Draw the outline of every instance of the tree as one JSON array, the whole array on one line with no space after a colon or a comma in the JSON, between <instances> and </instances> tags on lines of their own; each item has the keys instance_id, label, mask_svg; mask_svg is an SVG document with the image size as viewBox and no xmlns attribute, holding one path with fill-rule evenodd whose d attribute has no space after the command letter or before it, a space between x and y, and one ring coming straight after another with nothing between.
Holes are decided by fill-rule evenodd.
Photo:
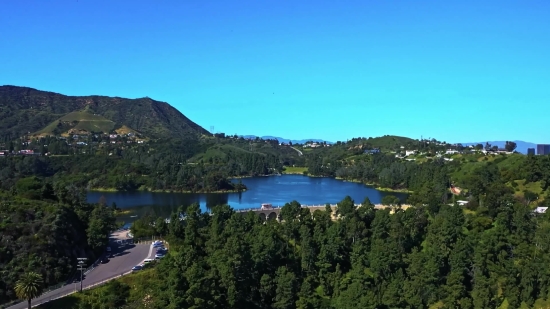
<instances>
[{"instance_id":1,"label":"tree","mask_svg":"<svg viewBox=\"0 0 550 309\"><path fill-rule=\"evenodd\" d=\"M116 225L116 220L113 210L105 205L97 204L92 211L90 216L88 230L87 228L88 244L94 249L98 249L103 247L108 244L108 236L111 231L115 229Z\"/></svg>"},{"instance_id":2,"label":"tree","mask_svg":"<svg viewBox=\"0 0 550 309\"><path fill-rule=\"evenodd\" d=\"M43 289L43 280L41 275L37 273L33 272L29 272L22 275L20 279L17 282L15 286L15 292L18 298L25 300L27 300L28 304L28 309L31 309L31 299L38 297L41 293Z\"/></svg>"},{"instance_id":3,"label":"tree","mask_svg":"<svg viewBox=\"0 0 550 309\"><path fill-rule=\"evenodd\" d=\"M527 205L529 205L532 201L536 201L539 197L537 193L528 190L524 190L524 198Z\"/></svg>"},{"instance_id":4,"label":"tree","mask_svg":"<svg viewBox=\"0 0 550 309\"><path fill-rule=\"evenodd\" d=\"M400 205L400 201L399 198L393 195L387 195L382 198L382 203L383 205L392 206L396 206Z\"/></svg>"},{"instance_id":5,"label":"tree","mask_svg":"<svg viewBox=\"0 0 550 309\"><path fill-rule=\"evenodd\" d=\"M505 147L506 151L511 152L512 152L516 149L517 145L515 142L510 141L506 141Z\"/></svg>"}]
</instances>

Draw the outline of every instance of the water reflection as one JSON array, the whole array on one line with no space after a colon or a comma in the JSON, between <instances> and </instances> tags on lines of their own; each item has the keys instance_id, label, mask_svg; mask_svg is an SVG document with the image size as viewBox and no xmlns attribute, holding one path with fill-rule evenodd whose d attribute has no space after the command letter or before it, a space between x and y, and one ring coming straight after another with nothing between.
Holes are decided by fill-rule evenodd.
<instances>
[{"instance_id":1,"label":"water reflection","mask_svg":"<svg viewBox=\"0 0 550 309\"><path fill-rule=\"evenodd\" d=\"M134 216L142 216L148 213L167 217L181 206L185 207L194 203L198 203L204 211L211 209L214 205L228 204L236 209L258 208L261 203L271 203L275 206L281 206L295 199L304 205L318 205L328 203L337 203L349 194L358 203L362 202L365 197L369 197L372 203L380 203L383 197L388 194L362 184L337 180L330 178L315 178L299 175L284 175L282 176L245 178L241 181L248 187L248 191L241 193L215 194L169 193L137 192L89 192L87 196L89 202L97 202L101 196L105 196L108 204L115 202L119 208L128 209L132 212L124 220L130 220ZM408 195L401 193L395 195L404 201Z\"/></svg>"}]
</instances>

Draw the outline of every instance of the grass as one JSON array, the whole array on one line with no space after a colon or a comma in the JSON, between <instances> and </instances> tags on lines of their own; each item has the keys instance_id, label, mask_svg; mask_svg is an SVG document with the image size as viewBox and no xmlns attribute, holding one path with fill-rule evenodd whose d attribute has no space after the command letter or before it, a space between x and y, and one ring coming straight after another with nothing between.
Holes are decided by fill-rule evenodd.
<instances>
[{"instance_id":1,"label":"grass","mask_svg":"<svg viewBox=\"0 0 550 309\"><path fill-rule=\"evenodd\" d=\"M71 124L71 126L73 122L77 122L74 126L70 127L70 130L79 130L89 132L102 132L107 133L111 131L115 126L115 122L111 121L104 117L90 113L84 112L72 112L67 114L51 123L41 130L37 131L34 135L43 135L52 134L59 124Z\"/></svg>"},{"instance_id":2,"label":"grass","mask_svg":"<svg viewBox=\"0 0 550 309\"><path fill-rule=\"evenodd\" d=\"M521 191L528 190L538 194L542 194L542 190L541 183L540 181L537 182L533 182L525 183L527 181L523 180L518 180L514 181L517 183Z\"/></svg>"},{"instance_id":3,"label":"grass","mask_svg":"<svg viewBox=\"0 0 550 309\"><path fill-rule=\"evenodd\" d=\"M375 187L376 190L382 192L399 193L413 193L413 191L406 189L396 189L380 187Z\"/></svg>"},{"instance_id":4,"label":"grass","mask_svg":"<svg viewBox=\"0 0 550 309\"><path fill-rule=\"evenodd\" d=\"M308 168L306 167L299 167L285 166L283 172L283 174L302 174L305 172L307 172Z\"/></svg>"},{"instance_id":5,"label":"grass","mask_svg":"<svg viewBox=\"0 0 550 309\"><path fill-rule=\"evenodd\" d=\"M125 276L115 280L127 285L130 286L130 295L128 301L134 301L142 298L146 295L151 295L149 291L154 290L153 288L160 280L157 276L156 270L152 267ZM57 299L34 308L41 309L58 309L79 308L80 304L85 301L90 301L95 303L107 290L107 285L103 285L80 293L75 293L63 298Z\"/></svg>"},{"instance_id":6,"label":"grass","mask_svg":"<svg viewBox=\"0 0 550 309\"><path fill-rule=\"evenodd\" d=\"M513 181L517 184L514 188L515 192L515 195L519 197L523 197L524 195L524 191L526 190L530 191L539 195L539 198L542 198L543 194L543 192L540 181L536 182L532 182L526 183L526 180L522 179L524 180L517 180Z\"/></svg>"},{"instance_id":7,"label":"grass","mask_svg":"<svg viewBox=\"0 0 550 309\"><path fill-rule=\"evenodd\" d=\"M136 133L138 132L124 125L121 126L121 127L115 130L117 134L121 134L122 135L130 133Z\"/></svg>"},{"instance_id":8,"label":"grass","mask_svg":"<svg viewBox=\"0 0 550 309\"><path fill-rule=\"evenodd\" d=\"M238 156L244 153L250 153L250 151L241 148L233 145L223 144L225 145L215 145L207 149L204 153L200 153L191 158L188 162L193 162L195 163L200 161L207 162L211 159L215 161L219 161L226 162L228 158Z\"/></svg>"}]
</instances>

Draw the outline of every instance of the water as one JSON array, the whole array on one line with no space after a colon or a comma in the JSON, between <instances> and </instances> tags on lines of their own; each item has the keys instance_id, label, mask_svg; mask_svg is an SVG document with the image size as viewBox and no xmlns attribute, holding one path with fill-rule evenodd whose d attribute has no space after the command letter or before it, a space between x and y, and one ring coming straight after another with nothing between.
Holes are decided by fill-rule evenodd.
<instances>
[{"instance_id":1,"label":"water","mask_svg":"<svg viewBox=\"0 0 550 309\"><path fill-rule=\"evenodd\" d=\"M176 193L132 192L88 192L87 197L89 202L98 202L101 196L105 197L109 206L114 201L119 208L131 210L129 214L121 219L127 222L147 213L167 217L180 206L187 206L193 203L199 203L204 211L216 205L228 204L235 209L259 208L262 203L270 203L274 206L281 206L288 202L295 200L304 205L323 205L327 203L335 204L348 195L357 203L361 203L366 196L375 204L380 203L383 197L388 194L393 194L404 201L408 195L401 193L390 193L382 192L362 184L338 180L331 178L319 178L300 175L283 175L279 176L244 178L240 180L248 187L247 191L240 193L212 193L208 194Z\"/></svg>"}]
</instances>

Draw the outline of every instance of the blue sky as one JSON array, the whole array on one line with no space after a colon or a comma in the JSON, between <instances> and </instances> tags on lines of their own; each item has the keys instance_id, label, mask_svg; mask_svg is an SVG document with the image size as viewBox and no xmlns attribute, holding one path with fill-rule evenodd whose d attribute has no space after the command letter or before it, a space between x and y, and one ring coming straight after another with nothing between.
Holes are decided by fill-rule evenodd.
<instances>
[{"instance_id":1,"label":"blue sky","mask_svg":"<svg viewBox=\"0 0 550 309\"><path fill-rule=\"evenodd\" d=\"M491 140L521 140L539 143L550 142L548 131L550 120L550 1L321 1L201 1L136 0L66 1L20 0L3 3L0 15L0 84L25 86L71 95L104 95L136 98L145 96L170 103L201 126L230 134L270 135L296 139L321 138L331 141L390 134L419 138L423 136L451 142L469 142Z\"/></svg>"}]
</instances>

